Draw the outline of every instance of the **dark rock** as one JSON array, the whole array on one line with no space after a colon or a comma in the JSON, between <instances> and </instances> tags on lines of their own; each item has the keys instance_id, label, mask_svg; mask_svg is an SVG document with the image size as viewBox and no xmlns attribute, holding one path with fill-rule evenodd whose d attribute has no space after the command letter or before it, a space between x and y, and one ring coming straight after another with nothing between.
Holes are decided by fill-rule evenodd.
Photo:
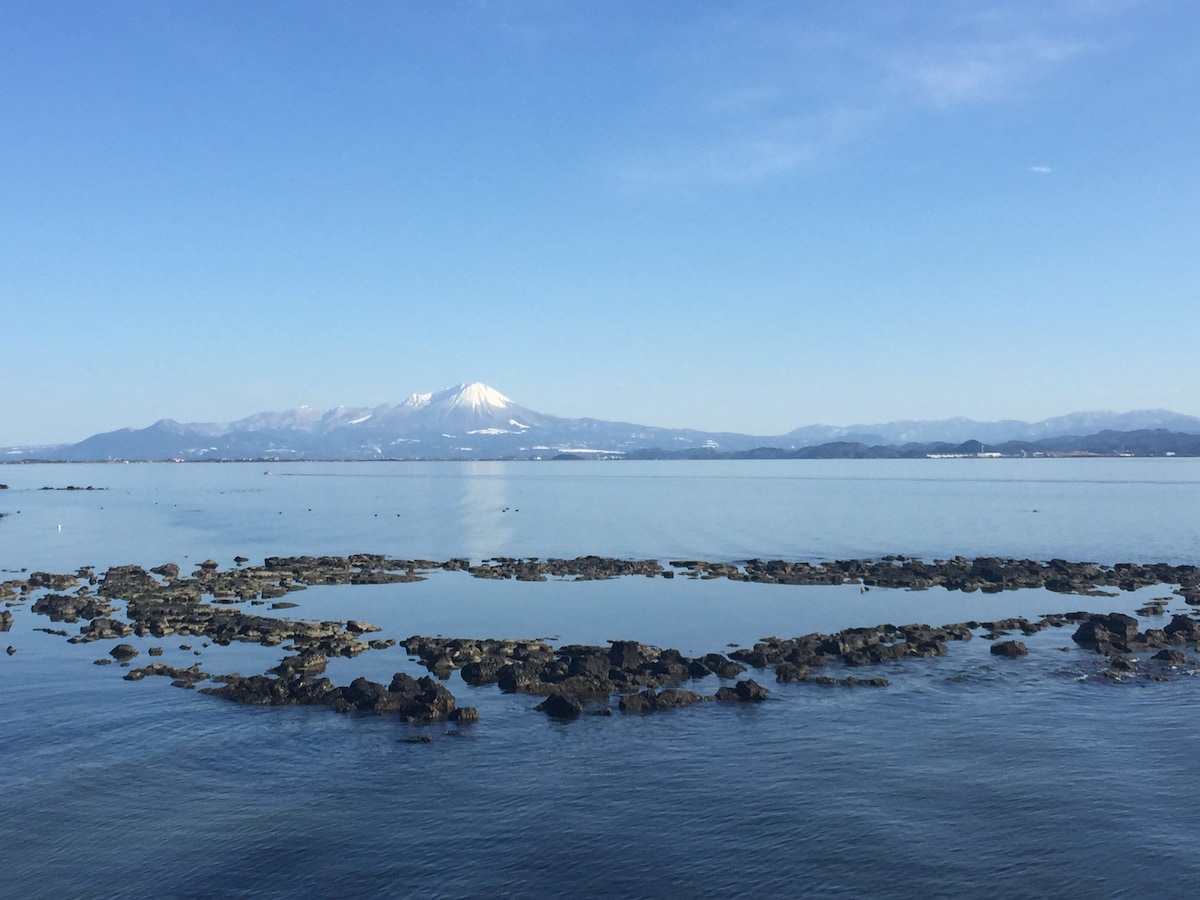
<instances>
[{"instance_id":1,"label":"dark rock","mask_svg":"<svg viewBox=\"0 0 1200 900\"><path fill-rule=\"evenodd\" d=\"M1153 655L1152 659L1173 666L1183 665L1187 663L1187 657L1185 653L1181 651L1172 649L1164 649Z\"/></svg>"},{"instance_id":2,"label":"dark rock","mask_svg":"<svg viewBox=\"0 0 1200 900\"><path fill-rule=\"evenodd\" d=\"M473 707L458 707L449 714L449 720L460 724L470 724L478 721L480 717L477 708Z\"/></svg>"},{"instance_id":3,"label":"dark rock","mask_svg":"<svg viewBox=\"0 0 1200 900\"><path fill-rule=\"evenodd\" d=\"M692 691L676 689L667 689L657 692L653 689L648 689L640 693L622 697L619 703L619 709L624 712L637 713L645 713L684 707L712 699Z\"/></svg>"},{"instance_id":4,"label":"dark rock","mask_svg":"<svg viewBox=\"0 0 1200 900\"><path fill-rule=\"evenodd\" d=\"M719 653L708 653L700 660L715 673L720 679L733 679L747 670L745 666L730 659Z\"/></svg>"},{"instance_id":5,"label":"dark rock","mask_svg":"<svg viewBox=\"0 0 1200 900\"><path fill-rule=\"evenodd\" d=\"M613 641L607 655L612 666L622 670L630 670L635 669L649 661L650 657L642 644L632 641Z\"/></svg>"},{"instance_id":6,"label":"dark rock","mask_svg":"<svg viewBox=\"0 0 1200 900\"><path fill-rule=\"evenodd\" d=\"M1135 637L1138 630L1138 624L1136 618L1120 613L1112 613L1107 615L1097 614L1082 622L1072 637L1076 644L1091 649L1100 649L1104 646L1116 643L1122 643Z\"/></svg>"},{"instance_id":7,"label":"dark rock","mask_svg":"<svg viewBox=\"0 0 1200 900\"><path fill-rule=\"evenodd\" d=\"M140 652L132 645L123 643L113 647L109 652L112 657L119 662L124 662L137 656Z\"/></svg>"},{"instance_id":8,"label":"dark rock","mask_svg":"<svg viewBox=\"0 0 1200 900\"><path fill-rule=\"evenodd\" d=\"M403 721L438 721L448 719L455 710L455 698L445 687L429 676L414 680L405 673L396 673L387 690L391 696L388 705L393 707Z\"/></svg>"},{"instance_id":9,"label":"dark rock","mask_svg":"<svg viewBox=\"0 0 1200 900\"><path fill-rule=\"evenodd\" d=\"M567 658L569 675L598 679L607 678L611 665L608 655L598 652L594 653L581 653Z\"/></svg>"},{"instance_id":10,"label":"dark rock","mask_svg":"<svg viewBox=\"0 0 1200 900\"><path fill-rule=\"evenodd\" d=\"M465 664L460 671L460 675L464 682L473 686L494 683L498 680L498 673L506 661L501 657L489 656L475 662Z\"/></svg>"},{"instance_id":11,"label":"dark rock","mask_svg":"<svg viewBox=\"0 0 1200 900\"><path fill-rule=\"evenodd\" d=\"M553 718L566 719L578 718L583 713L583 704L578 698L561 692L553 692L535 708Z\"/></svg>"},{"instance_id":12,"label":"dark rock","mask_svg":"<svg viewBox=\"0 0 1200 900\"><path fill-rule=\"evenodd\" d=\"M1008 658L1015 658L1024 656L1028 654L1028 648L1023 642L1015 640L996 642L991 646L990 651L991 655L1002 656Z\"/></svg>"},{"instance_id":13,"label":"dark rock","mask_svg":"<svg viewBox=\"0 0 1200 900\"><path fill-rule=\"evenodd\" d=\"M530 692L528 688L541 683L540 668L522 661L513 661L504 664L496 673L496 682L501 690L510 693L523 693Z\"/></svg>"},{"instance_id":14,"label":"dark rock","mask_svg":"<svg viewBox=\"0 0 1200 900\"><path fill-rule=\"evenodd\" d=\"M726 686L719 688L715 695L715 699L722 701L728 701L750 703L757 703L766 700L768 696L768 690L751 679L746 679L738 682L732 687Z\"/></svg>"},{"instance_id":15,"label":"dark rock","mask_svg":"<svg viewBox=\"0 0 1200 900\"><path fill-rule=\"evenodd\" d=\"M890 685L889 679L878 677L861 679L853 676L849 676L837 682L842 685L853 687L859 686L872 687L886 687Z\"/></svg>"},{"instance_id":16,"label":"dark rock","mask_svg":"<svg viewBox=\"0 0 1200 900\"><path fill-rule=\"evenodd\" d=\"M807 666L798 666L792 663L781 663L776 668L776 681L782 683L801 681L811 675L811 668Z\"/></svg>"},{"instance_id":17,"label":"dark rock","mask_svg":"<svg viewBox=\"0 0 1200 900\"><path fill-rule=\"evenodd\" d=\"M1185 615L1177 614L1172 617L1172 621L1163 628L1164 634L1169 638L1180 639L1189 643L1200 642L1200 621Z\"/></svg>"}]
</instances>

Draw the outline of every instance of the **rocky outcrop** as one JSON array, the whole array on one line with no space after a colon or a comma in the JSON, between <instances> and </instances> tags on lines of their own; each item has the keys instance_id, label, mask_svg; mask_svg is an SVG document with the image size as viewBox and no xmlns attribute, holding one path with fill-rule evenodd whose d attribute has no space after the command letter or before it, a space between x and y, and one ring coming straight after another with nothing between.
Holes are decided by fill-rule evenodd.
<instances>
[{"instance_id":1,"label":"rocky outcrop","mask_svg":"<svg viewBox=\"0 0 1200 900\"><path fill-rule=\"evenodd\" d=\"M111 657L119 662L125 662L139 655L138 649L130 644L126 643L122 643L115 646L108 652Z\"/></svg>"},{"instance_id":2,"label":"rocky outcrop","mask_svg":"<svg viewBox=\"0 0 1200 900\"><path fill-rule=\"evenodd\" d=\"M715 700L730 702L757 703L765 701L769 695L767 689L750 679L739 681L733 686L725 686L718 689L715 695Z\"/></svg>"},{"instance_id":3,"label":"rocky outcrop","mask_svg":"<svg viewBox=\"0 0 1200 900\"><path fill-rule=\"evenodd\" d=\"M431 722L451 719L455 711L455 699L447 689L428 676L416 680L403 673L397 673L388 687L359 676L346 686L334 686L327 678L311 678L307 676L277 677L262 675L228 678L221 687L205 688L201 692L243 704L280 706L291 705L324 705L336 711L380 715L393 715L406 722Z\"/></svg>"},{"instance_id":4,"label":"rocky outcrop","mask_svg":"<svg viewBox=\"0 0 1200 900\"><path fill-rule=\"evenodd\" d=\"M647 689L639 693L622 697L619 702L619 708L622 712L637 713L646 713L681 708L714 699L689 690L669 689L658 691Z\"/></svg>"},{"instance_id":5,"label":"rocky outcrop","mask_svg":"<svg viewBox=\"0 0 1200 900\"><path fill-rule=\"evenodd\" d=\"M1016 658L1024 656L1028 654L1028 648L1024 642L1014 640L995 642L990 648L990 654L997 656L1001 656L1007 658Z\"/></svg>"},{"instance_id":6,"label":"rocky outcrop","mask_svg":"<svg viewBox=\"0 0 1200 900\"><path fill-rule=\"evenodd\" d=\"M250 642L286 649L278 663L262 675L216 675L205 692L237 702L270 705L320 705L343 712L392 716L412 722L475 721L479 713L472 707L458 708L451 693L440 682L459 672L464 683L543 698L536 708L557 719L608 713L615 707L630 713L656 712L713 700L758 704L769 694L755 679L736 680L750 668L774 673L776 683L885 687L887 677L856 677L845 672L939 657L978 632L991 641L991 654L1014 659L1029 652L1022 640L1047 628L1072 627L1074 644L1102 655L1103 678L1173 678L1189 658L1180 648L1200 646L1200 620L1176 613L1164 627L1140 629L1139 620L1123 613L1081 612L944 625L888 624L787 638L765 637L750 647L689 657L676 650L619 639L604 645L552 645L544 640L424 637L415 634L404 641L405 650L435 677L399 674L386 686L361 677L339 687L323 676L329 660L393 646L374 624L356 619L318 622L258 615L245 609L316 585L400 583L425 579L431 570L462 571L479 578L539 581L551 578L592 579L624 576L712 578L782 584L858 584L863 591L876 587L990 592L1034 588L1093 595L1157 584L1179 585L1174 594L1190 604L1200 604L1200 569L1190 566L1041 562L993 557L925 561L896 557L816 563L751 560L741 563L675 560L667 568L657 562L589 556L569 560L497 557L474 564L467 560L436 561L357 554L346 557L271 557L258 567L239 557L235 569L225 570L214 560L202 561L187 575L176 565L111 567L101 577L87 567L68 574L42 572L0 583L0 599L13 606L34 595L33 612L80 627L72 642L179 635L216 643ZM182 688L209 678L195 666L183 670L156 663L127 672L127 680L167 674ZM709 697L686 687L711 676L725 682ZM1138 614L1161 617L1171 597L1148 602ZM113 650L127 662L139 649L128 642ZM0 630L12 623L12 613L1 612ZM277 601L275 610L298 606Z\"/></svg>"}]
</instances>

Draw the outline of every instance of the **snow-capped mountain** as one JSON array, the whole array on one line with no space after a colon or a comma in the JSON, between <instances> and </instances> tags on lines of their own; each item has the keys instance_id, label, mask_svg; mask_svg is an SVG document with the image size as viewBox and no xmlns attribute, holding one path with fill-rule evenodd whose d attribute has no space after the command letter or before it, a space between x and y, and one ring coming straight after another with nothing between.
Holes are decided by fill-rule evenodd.
<instances>
[{"instance_id":1,"label":"snow-capped mountain","mask_svg":"<svg viewBox=\"0 0 1200 900\"><path fill-rule=\"evenodd\" d=\"M604 456L651 450L737 453L769 448L790 451L831 443L898 446L931 443L1030 441L1104 431L1159 429L1200 435L1200 419L1160 410L1116 414L1104 412L1077 413L1033 423L1015 421L979 422L964 418L927 422L908 421L850 426L810 425L784 435L760 436L665 428L587 418L573 419L546 415L522 406L484 383L469 383L436 392L414 393L401 403L366 407L339 406L323 412L307 406L280 412L263 412L229 423L181 423L165 418L144 429L126 429L98 434L70 446L4 449L2 459L91 460L329 459L540 458L563 454Z\"/></svg>"}]
</instances>

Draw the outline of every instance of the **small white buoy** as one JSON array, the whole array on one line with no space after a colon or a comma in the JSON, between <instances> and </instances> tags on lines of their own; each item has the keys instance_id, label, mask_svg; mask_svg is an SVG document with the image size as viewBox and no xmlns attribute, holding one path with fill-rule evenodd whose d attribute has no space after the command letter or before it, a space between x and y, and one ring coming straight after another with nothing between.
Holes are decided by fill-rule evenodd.
<instances>
[{"instance_id":1,"label":"small white buoy","mask_svg":"<svg viewBox=\"0 0 1200 900\"><path fill-rule=\"evenodd\" d=\"M61 532L62 527L60 523L57 527L57 530Z\"/></svg>"}]
</instances>

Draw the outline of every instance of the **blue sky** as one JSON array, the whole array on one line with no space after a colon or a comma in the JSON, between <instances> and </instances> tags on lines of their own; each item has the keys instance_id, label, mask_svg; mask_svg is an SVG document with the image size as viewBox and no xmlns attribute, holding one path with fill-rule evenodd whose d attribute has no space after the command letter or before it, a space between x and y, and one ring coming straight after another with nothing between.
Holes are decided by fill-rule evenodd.
<instances>
[{"instance_id":1,"label":"blue sky","mask_svg":"<svg viewBox=\"0 0 1200 900\"><path fill-rule=\"evenodd\" d=\"M1077 410L1163 407L1200 415L1200 47L1200 5L1182 0L1038 0L1034 2L463 2L455 4L295 2L45 2L0 6L0 323L8 356L0 394L0 444L57 442L157 420L220 421L296 406L375 405L477 379L540 412L772 435L813 422L848 424L912 418L1038 419Z\"/></svg>"}]
</instances>

